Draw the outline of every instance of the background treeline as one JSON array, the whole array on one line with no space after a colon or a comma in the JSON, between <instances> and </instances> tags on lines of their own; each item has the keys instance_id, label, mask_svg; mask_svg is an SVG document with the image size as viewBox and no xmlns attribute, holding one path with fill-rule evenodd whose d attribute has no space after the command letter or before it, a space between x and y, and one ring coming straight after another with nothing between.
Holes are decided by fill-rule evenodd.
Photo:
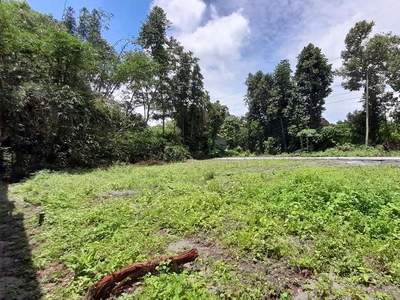
<instances>
[{"instance_id":1,"label":"background treeline","mask_svg":"<svg viewBox=\"0 0 400 300\"><path fill-rule=\"evenodd\" d=\"M343 65L339 70L333 70L331 65L319 48L309 43L299 55L295 71L293 75L289 62L285 59L279 63L273 73L264 74L261 70L254 74L249 74L246 81L247 92L245 101L249 110L245 117L227 116L220 132L227 140L232 156L246 150L252 152L274 154L285 152L292 152L298 149L307 150L324 150L330 147L339 146L343 149L352 149L353 147L343 147L339 145L357 144L374 145L383 144L384 149L400 149L400 107L398 99L400 88L400 37L389 33L380 33L370 37L375 22L360 21L350 30L345 39L345 48L341 54ZM341 86L350 91L364 91L361 100L363 108L349 113L346 120L331 125L321 117L325 107L325 100L332 91L330 87L334 76L341 76L344 80Z\"/></svg>"},{"instance_id":2,"label":"background treeline","mask_svg":"<svg viewBox=\"0 0 400 300\"><path fill-rule=\"evenodd\" d=\"M49 16L33 11L27 3L14 1L0 1L0 171L2 175L17 177L37 169L46 168L54 169L103 166L117 161L126 162L135 162L146 159L181 160L189 156L207 156L212 152L217 133L227 113L227 108L218 103L211 103L209 95L203 86L203 79L197 58L183 48L178 41L166 35L170 24L161 8L155 6L142 25L138 39L121 41L113 46L101 36L108 27L108 22L112 16L100 10L82 8L77 14L71 6L65 10L63 19L59 21ZM148 123L153 120L159 120L162 125L150 128ZM140 115L137 110L144 111Z\"/></svg>"},{"instance_id":3,"label":"background treeline","mask_svg":"<svg viewBox=\"0 0 400 300\"><path fill-rule=\"evenodd\" d=\"M32 10L26 2L0 0L0 175L17 178L35 170L45 168L55 169L104 166L118 161L131 163L148 159L179 161L188 157L201 158L218 156L257 153L275 154L302 150L321 150L341 144L385 144L387 148L397 147L400 141L400 107L397 95L400 89L400 38L390 33L381 33L371 36L374 23L363 21L356 24L347 35L341 57L344 65L336 71L318 47L310 44L300 52L294 73L287 59L281 61L272 73L257 72L249 75L245 81L247 92L244 99L249 111L243 118L230 115L227 107L217 102L213 103L204 87L199 60L167 32L171 25L162 9L155 6L142 24L138 38L121 40L113 46L102 36L112 15L100 10L83 8L76 12L70 7L66 8L61 21ZM330 126L321 116L325 106L325 99L330 95L333 78L338 75L344 78L342 86L349 91L363 90L363 109L349 113L346 120ZM228 151L216 148L218 134L227 141Z\"/></svg>"}]
</instances>

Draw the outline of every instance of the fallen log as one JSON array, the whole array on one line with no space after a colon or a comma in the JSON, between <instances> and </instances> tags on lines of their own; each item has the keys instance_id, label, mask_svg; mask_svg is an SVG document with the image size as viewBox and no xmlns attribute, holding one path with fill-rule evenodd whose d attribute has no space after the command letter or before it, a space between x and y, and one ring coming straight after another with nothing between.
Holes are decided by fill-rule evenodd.
<instances>
[{"instance_id":1,"label":"fallen log","mask_svg":"<svg viewBox=\"0 0 400 300\"><path fill-rule=\"evenodd\" d=\"M107 299L112 294L118 293L127 283L136 281L149 273L154 274L156 273L156 269L162 262L169 262L168 267L172 268L194 261L198 256L198 249L192 249L175 256L163 257L143 263L135 263L111 274L104 277L88 291L84 299L87 300L96 300Z\"/></svg>"}]
</instances>

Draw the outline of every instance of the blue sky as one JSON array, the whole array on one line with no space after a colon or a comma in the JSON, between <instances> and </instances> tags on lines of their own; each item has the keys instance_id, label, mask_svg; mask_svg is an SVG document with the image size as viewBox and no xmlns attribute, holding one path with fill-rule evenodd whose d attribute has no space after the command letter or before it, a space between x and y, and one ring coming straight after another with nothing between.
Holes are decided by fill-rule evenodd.
<instances>
[{"instance_id":1,"label":"blue sky","mask_svg":"<svg viewBox=\"0 0 400 300\"><path fill-rule=\"evenodd\" d=\"M265 72L272 72L281 59L289 59L294 71L297 55L310 41L321 49L336 69L341 66L340 53L344 48L344 38L351 27L358 21L364 19L376 21L375 32L391 31L395 34L400 34L400 24L397 19L400 8L400 1L396 0L233 0L85 0L67 0L67 6L72 6L78 11L80 7L100 8L113 14L110 31L105 33L105 37L112 43L124 37L137 37L140 26L145 19L152 5L160 5L174 25L170 33L180 40L187 50L192 50L199 59L205 79L205 86L210 92L212 100L219 100L230 108L231 114L242 115L247 111L242 100L245 90L244 82L248 74L261 70ZM357 98L361 93L344 91L340 86L341 78L334 78L333 92L326 100L326 110L323 115L331 122L345 119L347 113L361 107ZM44 13L51 13L57 20L62 16L65 0L27 0L32 8Z\"/></svg>"},{"instance_id":2,"label":"blue sky","mask_svg":"<svg viewBox=\"0 0 400 300\"><path fill-rule=\"evenodd\" d=\"M124 1L118 0L113 1L105 0L28 0L29 5L34 9L40 12L52 14L57 19L61 19L65 4L74 8L78 16L80 7L87 7L88 9L99 8L114 15L113 19L110 22L110 30L103 35L112 43L116 42L120 39L126 37L137 37L141 22L144 21L150 9L151 1L141 0L122 0Z\"/></svg>"}]
</instances>

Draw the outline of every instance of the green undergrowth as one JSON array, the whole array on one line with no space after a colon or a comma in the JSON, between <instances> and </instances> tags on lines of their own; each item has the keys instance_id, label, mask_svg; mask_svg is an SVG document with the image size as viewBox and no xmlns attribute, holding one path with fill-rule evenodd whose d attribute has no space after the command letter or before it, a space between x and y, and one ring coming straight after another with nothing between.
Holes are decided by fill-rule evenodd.
<instances>
[{"instance_id":1,"label":"green undergrowth","mask_svg":"<svg viewBox=\"0 0 400 300\"><path fill-rule=\"evenodd\" d=\"M229 249L229 260L212 259L207 263L199 263L202 267L197 270L176 273L161 272L159 276L147 276L144 280L145 284L130 294L121 294L120 299L211 299L215 298L236 299L291 299L293 292L288 286L278 286L271 283L268 267L258 271L254 270L253 279L243 275L239 266L245 260L264 262L266 266L272 261L286 265L289 272L301 274L306 271L312 274L308 289L315 299L325 299L330 295L340 299L395 299L393 293L398 295L400 282L400 169L396 166L365 167L321 166L311 162L273 161L240 161L236 162L207 161L148 167L117 166L104 170L70 173L39 172L34 178L10 187L10 195L41 207L47 214L40 232L32 240L39 245L33 251L34 264L43 271L55 265L62 265L74 275L66 285L62 275L52 279L56 287L46 293L49 299L77 299L83 295L86 289L106 274L134 262L142 262L161 255L173 254L167 247L172 243L199 233L209 240L218 241L224 249ZM324 274L336 282L337 292L324 287ZM295 284L301 285L293 278Z\"/></svg>"}]
</instances>

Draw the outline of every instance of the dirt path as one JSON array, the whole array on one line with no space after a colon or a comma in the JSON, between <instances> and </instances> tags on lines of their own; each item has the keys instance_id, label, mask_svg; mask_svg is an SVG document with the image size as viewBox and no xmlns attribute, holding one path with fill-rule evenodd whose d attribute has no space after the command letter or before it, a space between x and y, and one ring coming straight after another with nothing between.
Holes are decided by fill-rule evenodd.
<instances>
[{"instance_id":1,"label":"dirt path","mask_svg":"<svg viewBox=\"0 0 400 300\"><path fill-rule=\"evenodd\" d=\"M375 166L389 164L400 164L400 157L290 157L268 156L261 156L257 157L234 157L216 158L216 160L230 161L251 160L282 160L305 161L314 161L318 162L322 164L328 163L342 165L371 166Z\"/></svg>"},{"instance_id":2,"label":"dirt path","mask_svg":"<svg viewBox=\"0 0 400 300\"><path fill-rule=\"evenodd\" d=\"M13 201L9 200L8 195L8 186L0 181L0 300L27 299L31 300L40 299L41 295L38 283L36 279L36 271L32 263L31 256L31 252L23 222L24 216Z\"/></svg>"}]
</instances>

